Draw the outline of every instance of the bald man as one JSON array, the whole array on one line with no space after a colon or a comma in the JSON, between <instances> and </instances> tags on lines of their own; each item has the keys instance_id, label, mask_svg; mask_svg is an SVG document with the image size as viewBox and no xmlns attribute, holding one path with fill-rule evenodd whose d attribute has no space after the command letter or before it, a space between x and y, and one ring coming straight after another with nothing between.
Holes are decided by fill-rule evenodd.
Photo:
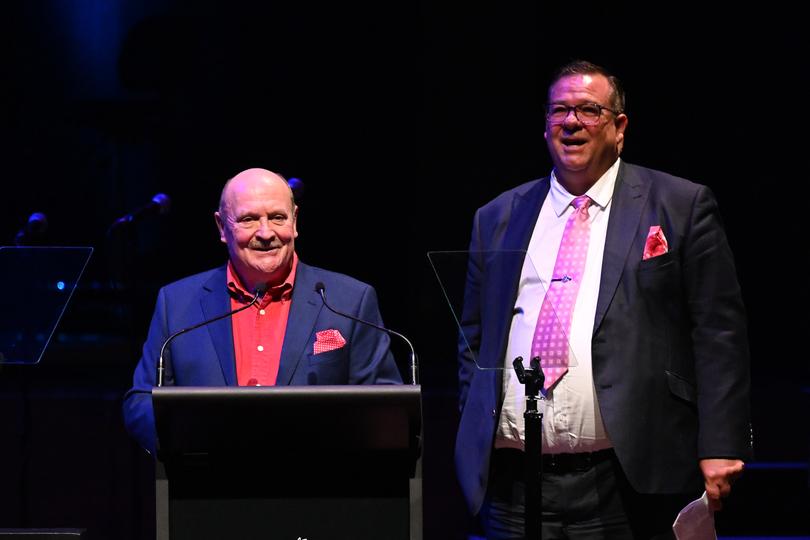
<instances>
[{"instance_id":1,"label":"bald man","mask_svg":"<svg viewBox=\"0 0 810 540\"><path fill-rule=\"evenodd\" d=\"M125 396L123 408L127 430L145 449L155 454L156 436L150 391L156 383L157 362L162 344L173 333L249 304L258 290L266 290L257 305L173 339L164 356L166 363L165 385L208 386L334 385L345 384L400 384L402 380L390 351L388 334L336 315L324 307L314 285L324 283L331 303L337 310L382 326L374 288L347 276L306 265L295 254L298 209L288 183L279 175L265 169L248 169L226 182L214 217L223 243L227 246L229 257L227 265L180 280L161 289L142 356L134 373L133 386Z\"/></svg>"}]
</instances>

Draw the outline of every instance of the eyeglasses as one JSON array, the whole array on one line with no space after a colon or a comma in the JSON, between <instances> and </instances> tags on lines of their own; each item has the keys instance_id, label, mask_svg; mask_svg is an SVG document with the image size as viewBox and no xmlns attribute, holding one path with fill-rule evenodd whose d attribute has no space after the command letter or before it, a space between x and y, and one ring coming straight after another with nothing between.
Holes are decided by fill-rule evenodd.
<instances>
[{"instance_id":1,"label":"eyeglasses","mask_svg":"<svg viewBox=\"0 0 810 540\"><path fill-rule=\"evenodd\" d=\"M594 125L598 123L603 110L609 111L615 115L621 114L621 112L593 103L587 103L571 106L556 103L547 105L546 114L546 118L549 124L555 125L564 123L573 109L576 118L584 125Z\"/></svg>"}]
</instances>

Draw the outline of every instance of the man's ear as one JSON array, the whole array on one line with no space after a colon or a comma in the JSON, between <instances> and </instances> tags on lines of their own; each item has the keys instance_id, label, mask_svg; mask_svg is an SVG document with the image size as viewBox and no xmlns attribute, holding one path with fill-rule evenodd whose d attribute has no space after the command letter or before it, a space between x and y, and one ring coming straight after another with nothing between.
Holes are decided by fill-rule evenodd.
<instances>
[{"instance_id":1,"label":"man's ear","mask_svg":"<svg viewBox=\"0 0 810 540\"><path fill-rule=\"evenodd\" d=\"M294 206L293 215L293 226L294 238L298 237L297 225L298 213L299 208L296 204L296 206Z\"/></svg>"},{"instance_id":2,"label":"man's ear","mask_svg":"<svg viewBox=\"0 0 810 540\"><path fill-rule=\"evenodd\" d=\"M617 153L621 153L623 149L624 143L624 137L629 121L628 117L622 113L616 117L615 124L616 129L617 133L616 137Z\"/></svg>"},{"instance_id":3,"label":"man's ear","mask_svg":"<svg viewBox=\"0 0 810 540\"><path fill-rule=\"evenodd\" d=\"M214 214L216 224L220 234L220 239L222 243L227 243L225 232L225 225L223 221L223 218L218 210Z\"/></svg>"}]
</instances>

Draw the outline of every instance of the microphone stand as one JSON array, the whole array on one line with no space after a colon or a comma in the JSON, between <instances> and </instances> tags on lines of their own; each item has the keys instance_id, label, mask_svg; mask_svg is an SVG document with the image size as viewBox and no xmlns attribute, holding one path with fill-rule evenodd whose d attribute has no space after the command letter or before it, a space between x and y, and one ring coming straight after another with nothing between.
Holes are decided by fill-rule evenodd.
<instances>
[{"instance_id":1,"label":"microphone stand","mask_svg":"<svg viewBox=\"0 0 810 540\"><path fill-rule=\"evenodd\" d=\"M530 540L541 539L542 509L542 499L541 475L542 467L542 426L543 414L539 410L538 405L540 392L543 387L545 377L540 366L540 357L531 358L529 370L524 368L522 357L517 357L513 362L518 380L525 386L526 408L524 413L525 431L525 459L524 463L525 485L524 517L525 539Z\"/></svg>"}]
</instances>

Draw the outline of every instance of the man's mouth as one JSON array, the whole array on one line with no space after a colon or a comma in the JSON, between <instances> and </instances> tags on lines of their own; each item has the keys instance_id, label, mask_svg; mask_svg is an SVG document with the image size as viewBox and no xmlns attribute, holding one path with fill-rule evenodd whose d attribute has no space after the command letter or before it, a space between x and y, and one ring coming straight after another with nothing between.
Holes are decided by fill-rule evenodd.
<instances>
[{"instance_id":1,"label":"man's mouth","mask_svg":"<svg viewBox=\"0 0 810 540\"><path fill-rule=\"evenodd\" d=\"M564 146L569 147L579 147L585 144L588 141L586 141L582 139L562 139L561 141Z\"/></svg>"}]
</instances>

